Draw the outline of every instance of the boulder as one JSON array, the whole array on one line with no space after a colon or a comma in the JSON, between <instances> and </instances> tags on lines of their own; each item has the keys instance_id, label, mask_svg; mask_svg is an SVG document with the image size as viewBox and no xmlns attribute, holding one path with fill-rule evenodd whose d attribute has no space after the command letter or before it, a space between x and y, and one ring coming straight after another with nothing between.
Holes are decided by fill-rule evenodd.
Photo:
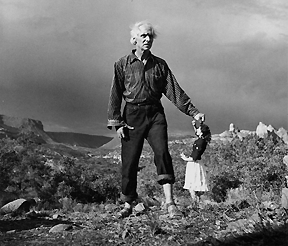
<instances>
[{"instance_id":1,"label":"boulder","mask_svg":"<svg viewBox=\"0 0 288 246\"><path fill-rule=\"evenodd\" d=\"M281 203L282 207L286 209L288 209L288 188L283 188L282 190Z\"/></svg>"},{"instance_id":2,"label":"boulder","mask_svg":"<svg viewBox=\"0 0 288 246\"><path fill-rule=\"evenodd\" d=\"M145 211L146 207L145 207L144 203L138 203L134 208L134 211L135 209L136 213L140 213Z\"/></svg>"},{"instance_id":3,"label":"boulder","mask_svg":"<svg viewBox=\"0 0 288 246\"><path fill-rule=\"evenodd\" d=\"M260 138L271 137L272 137L273 141L275 144L280 141L283 141L283 138L277 134L277 133L274 127L271 125L268 126L261 122L260 121L256 129L256 133Z\"/></svg>"},{"instance_id":4,"label":"boulder","mask_svg":"<svg viewBox=\"0 0 288 246\"><path fill-rule=\"evenodd\" d=\"M268 133L268 128L264 123L260 122L259 122L258 126L256 128L256 132L257 136L261 137L262 138L266 137Z\"/></svg>"},{"instance_id":5,"label":"boulder","mask_svg":"<svg viewBox=\"0 0 288 246\"><path fill-rule=\"evenodd\" d=\"M60 224L56 225L49 230L49 233L57 233L65 231L70 230L73 228L72 225L68 224Z\"/></svg>"},{"instance_id":6,"label":"boulder","mask_svg":"<svg viewBox=\"0 0 288 246\"><path fill-rule=\"evenodd\" d=\"M21 198L19 199L18 199L8 203L2 207L1 206L0 213L2 214L6 214L14 212L28 212L31 208L32 207L36 205L36 201L33 199L26 200L26 199Z\"/></svg>"},{"instance_id":7,"label":"boulder","mask_svg":"<svg viewBox=\"0 0 288 246\"><path fill-rule=\"evenodd\" d=\"M229 131L233 133L236 133L240 131L233 123L230 123L229 127Z\"/></svg>"},{"instance_id":8,"label":"boulder","mask_svg":"<svg viewBox=\"0 0 288 246\"><path fill-rule=\"evenodd\" d=\"M283 157L283 162L287 167L288 170L288 155L287 155Z\"/></svg>"},{"instance_id":9,"label":"boulder","mask_svg":"<svg viewBox=\"0 0 288 246\"><path fill-rule=\"evenodd\" d=\"M282 127L280 128L279 128L277 132L276 132L279 137L287 144L288 144L288 135L287 130L286 130Z\"/></svg>"}]
</instances>

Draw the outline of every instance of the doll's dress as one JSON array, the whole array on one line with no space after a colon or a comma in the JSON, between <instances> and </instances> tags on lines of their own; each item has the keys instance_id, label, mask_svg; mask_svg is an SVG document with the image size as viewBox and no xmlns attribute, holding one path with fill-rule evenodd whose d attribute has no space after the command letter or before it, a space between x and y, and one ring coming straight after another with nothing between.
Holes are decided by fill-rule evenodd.
<instances>
[{"instance_id":1,"label":"doll's dress","mask_svg":"<svg viewBox=\"0 0 288 246\"><path fill-rule=\"evenodd\" d=\"M195 191L208 191L208 187L206 173L205 167L201 162L201 160L196 160L198 161L188 161L186 165L185 182L184 187L182 188Z\"/></svg>"}]
</instances>

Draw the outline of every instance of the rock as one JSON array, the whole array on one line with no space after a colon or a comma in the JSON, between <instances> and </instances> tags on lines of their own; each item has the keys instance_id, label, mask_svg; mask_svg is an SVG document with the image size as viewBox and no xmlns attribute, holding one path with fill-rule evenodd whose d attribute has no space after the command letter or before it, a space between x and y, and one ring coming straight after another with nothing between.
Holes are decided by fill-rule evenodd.
<instances>
[{"instance_id":1,"label":"rock","mask_svg":"<svg viewBox=\"0 0 288 246\"><path fill-rule=\"evenodd\" d=\"M49 230L49 233L58 233L64 231L71 230L73 228L72 225L68 224L60 224L56 225Z\"/></svg>"},{"instance_id":2,"label":"rock","mask_svg":"<svg viewBox=\"0 0 288 246\"><path fill-rule=\"evenodd\" d=\"M288 170L288 155L287 155L283 157L283 162L287 167Z\"/></svg>"},{"instance_id":3,"label":"rock","mask_svg":"<svg viewBox=\"0 0 288 246\"><path fill-rule=\"evenodd\" d=\"M240 132L239 128L234 125L236 124L231 123L229 126L229 132L234 133L232 134L236 134Z\"/></svg>"},{"instance_id":4,"label":"rock","mask_svg":"<svg viewBox=\"0 0 288 246\"><path fill-rule=\"evenodd\" d=\"M268 126L261 122L259 122L258 127L257 125L256 132L257 136L261 138L272 137L273 141L275 144L280 141L284 141L282 137L278 135L274 127L271 125Z\"/></svg>"},{"instance_id":5,"label":"rock","mask_svg":"<svg viewBox=\"0 0 288 246\"><path fill-rule=\"evenodd\" d=\"M284 141L284 143L288 144L288 135L287 130L286 130L282 127L280 128L279 128L277 132L276 132L279 137Z\"/></svg>"},{"instance_id":6,"label":"rock","mask_svg":"<svg viewBox=\"0 0 288 246\"><path fill-rule=\"evenodd\" d=\"M15 233L17 231L15 230L11 230L6 232L8 234Z\"/></svg>"},{"instance_id":7,"label":"rock","mask_svg":"<svg viewBox=\"0 0 288 246\"><path fill-rule=\"evenodd\" d=\"M5 205L0 209L0 213L5 214L14 212L18 211L20 212L22 211L27 212L29 211L31 207L36 205L36 201L34 199L30 199L28 200L20 198L21 199L18 199L8 203Z\"/></svg>"},{"instance_id":8,"label":"rock","mask_svg":"<svg viewBox=\"0 0 288 246\"><path fill-rule=\"evenodd\" d=\"M138 203L134 208L134 210L138 213L144 212L145 210L146 209L144 204L142 203Z\"/></svg>"},{"instance_id":9,"label":"rock","mask_svg":"<svg viewBox=\"0 0 288 246\"><path fill-rule=\"evenodd\" d=\"M230 123L229 127L229 131L232 132L236 132L237 131L234 124L232 123Z\"/></svg>"},{"instance_id":10,"label":"rock","mask_svg":"<svg viewBox=\"0 0 288 246\"><path fill-rule=\"evenodd\" d=\"M129 229L125 229L122 233L122 238L123 240L127 238L131 233Z\"/></svg>"},{"instance_id":11,"label":"rock","mask_svg":"<svg viewBox=\"0 0 288 246\"><path fill-rule=\"evenodd\" d=\"M258 126L256 128L256 132L257 136L263 138L267 136L268 132L268 128L264 123L260 122L259 122Z\"/></svg>"},{"instance_id":12,"label":"rock","mask_svg":"<svg viewBox=\"0 0 288 246\"><path fill-rule=\"evenodd\" d=\"M55 220L59 218L59 214L53 214L52 217L52 219L56 219Z\"/></svg>"},{"instance_id":13,"label":"rock","mask_svg":"<svg viewBox=\"0 0 288 246\"><path fill-rule=\"evenodd\" d=\"M267 127L267 131L274 132L275 132L275 128L271 125L270 125L268 126Z\"/></svg>"},{"instance_id":14,"label":"rock","mask_svg":"<svg viewBox=\"0 0 288 246\"><path fill-rule=\"evenodd\" d=\"M288 188L283 188L282 191L281 202L281 206L286 209L288 209Z\"/></svg>"}]
</instances>

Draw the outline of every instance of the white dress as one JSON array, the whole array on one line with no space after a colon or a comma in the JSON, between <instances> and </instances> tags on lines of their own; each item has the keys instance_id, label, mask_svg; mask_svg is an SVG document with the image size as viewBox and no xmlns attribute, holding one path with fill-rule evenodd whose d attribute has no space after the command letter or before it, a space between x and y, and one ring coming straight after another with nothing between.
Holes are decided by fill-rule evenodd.
<instances>
[{"instance_id":1,"label":"white dress","mask_svg":"<svg viewBox=\"0 0 288 246\"><path fill-rule=\"evenodd\" d=\"M182 188L195 191L208 191L208 187L206 173L205 167L201 162L201 160L197 160L199 161L188 161L186 165L185 182L184 187Z\"/></svg>"}]
</instances>

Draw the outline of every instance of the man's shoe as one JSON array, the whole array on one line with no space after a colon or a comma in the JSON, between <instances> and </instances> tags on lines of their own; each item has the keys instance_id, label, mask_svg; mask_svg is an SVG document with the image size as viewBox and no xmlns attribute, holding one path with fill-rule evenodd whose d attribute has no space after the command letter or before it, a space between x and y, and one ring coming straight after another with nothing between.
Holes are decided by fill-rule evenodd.
<instances>
[{"instance_id":1,"label":"man's shoe","mask_svg":"<svg viewBox=\"0 0 288 246\"><path fill-rule=\"evenodd\" d=\"M132 207L129 208L125 207L118 213L117 217L120 219L122 219L128 217L132 214Z\"/></svg>"}]
</instances>

